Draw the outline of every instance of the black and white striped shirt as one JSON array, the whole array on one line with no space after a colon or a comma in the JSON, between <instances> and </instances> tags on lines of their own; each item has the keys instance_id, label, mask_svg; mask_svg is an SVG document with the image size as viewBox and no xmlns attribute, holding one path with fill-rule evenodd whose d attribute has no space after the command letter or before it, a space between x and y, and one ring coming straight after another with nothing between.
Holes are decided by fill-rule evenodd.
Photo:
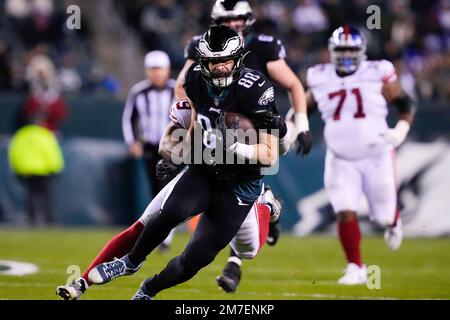
<instances>
[{"instance_id":1,"label":"black and white striped shirt","mask_svg":"<svg viewBox=\"0 0 450 320\"><path fill-rule=\"evenodd\" d=\"M165 128L170 121L169 114L170 107L174 101L174 94L175 80L170 79L165 88L160 89L153 86L149 80L144 80L134 85L131 90L124 109L122 119L122 127L125 143L130 144L136 141L140 141L158 145Z\"/></svg>"}]
</instances>

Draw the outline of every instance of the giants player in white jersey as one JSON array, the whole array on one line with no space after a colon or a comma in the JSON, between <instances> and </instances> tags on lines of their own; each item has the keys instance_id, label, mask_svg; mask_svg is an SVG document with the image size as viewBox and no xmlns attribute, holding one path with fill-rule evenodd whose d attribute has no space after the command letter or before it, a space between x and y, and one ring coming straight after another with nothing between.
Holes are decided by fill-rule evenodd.
<instances>
[{"instance_id":1,"label":"giants player in white jersey","mask_svg":"<svg viewBox=\"0 0 450 320\"><path fill-rule=\"evenodd\" d=\"M189 129L191 120L191 106L187 100L182 100L173 104L170 109L170 123L167 127L160 142L159 152L164 159L159 162L157 168L157 174L158 178L172 179L156 196L150 203L140 218L128 228L110 239L90 265L83 273L80 278L69 284L57 287L56 293L65 300L76 300L80 298L94 281L96 276L91 271L95 266L122 256L130 251L141 234L146 224L152 216L158 213L166 197L182 175L178 174L179 168L170 162L172 149L177 142L172 140L171 136L175 129ZM271 190L267 187L255 203L237 233L230 243L231 248L236 252L238 259L251 259L255 257L267 239L269 231L269 224L279 220L281 209L281 203L275 199Z\"/></svg>"},{"instance_id":2,"label":"giants player in white jersey","mask_svg":"<svg viewBox=\"0 0 450 320\"><path fill-rule=\"evenodd\" d=\"M391 250L399 249L402 239L401 221L398 214L397 207L394 159L394 151L405 139L413 120L415 107L412 101L400 88L394 66L387 60L366 61L366 39L355 27L345 26L335 30L329 40L329 50L332 63L313 66L307 70L307 82L309 89L307 93L308 107L312 108L317 107L325 123L324 136L327 147L324 178L324 183L333 209L337 216L338 234L348 262L344 276L339 279L338 283L348 285L365 284L367 280L366 268L361 259L360 241L361 237L357 217L357 210L360 204L360 197L363 193L368 201L370 212L370 219L381 226L385 227L385 241ZM387 103L398 106L400 118L395 127L389 129L386 119L388 112Z\"/></svg>"}]
</instances>

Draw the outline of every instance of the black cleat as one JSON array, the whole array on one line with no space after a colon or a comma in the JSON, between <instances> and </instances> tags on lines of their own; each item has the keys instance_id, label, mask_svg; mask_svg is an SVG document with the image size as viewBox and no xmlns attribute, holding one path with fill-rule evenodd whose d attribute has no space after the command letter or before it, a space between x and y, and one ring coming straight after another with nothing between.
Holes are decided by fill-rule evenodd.
<instances>
[{"instance_id":1,"label":"black cleat","mask_svg":"<svg viewBox=\"0 0 450 320\"><path fill-rule=\"evenodd\" d=\"M274 222L269 224L269 231L266 243L272 246L274 246L277 242L279 238L280 234L280 227L278 223L278 221Z\"/></svg>"},{"instance_id":2,"label":"black cleat","mask_svg":"<svg viewBox=\"0 0 450 320\"><path fill-rule=\"evenodd\" d=\"M237 264L233 262L228 262L225 267L221 276L218 276L216 279L217 283L221 289L222 288L226 293L231 293L235 292L237 288L241 278L241 273L240 266Z\"/></svg>"},{"instance_id":3,"label":"black cleat","mask_svg":"<svg viewBox=\"0 0 450 320\"><path fill-rule=\"evenodd\" d=\"M147 300L145 301L153 300L153 296L148 292L146 286L145 287L146 282L152 281L150 280L153 278L150 278L145 280L141 283L140 287L131 300Z\"/></svg>"},{"instance_id":4,"label":"black cleat","mask_svg":"<svg viewBox=\"0 0 450 320\"><path fill-rule=\"evenodd\" d=\"M83 278L79 278L72 283L67 285L59 286L57 287L56 294L60 296L62 299L67 300L77 300L83 295L86 290L87 286L88 286L86 282Z\"/></svg>"}]
</instances>

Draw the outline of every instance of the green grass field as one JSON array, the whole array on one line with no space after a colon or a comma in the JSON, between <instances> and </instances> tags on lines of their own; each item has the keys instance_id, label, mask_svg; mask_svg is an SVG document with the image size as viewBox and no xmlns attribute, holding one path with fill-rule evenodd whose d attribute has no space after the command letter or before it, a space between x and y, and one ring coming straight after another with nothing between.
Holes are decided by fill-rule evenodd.
<instances>
[{"instance_id":1,"label":"green grass field","mask_svg":"<svg viewBox=\"0 0 450 320\"><path fill-rule=\"evenodd\" d=\"M398 252L390 252L381 237L363 238L363 257L367 265L378 265L381 269L381 289L369 289L365 286L346 287L337 285L336 281L346 265L337 238L329 236L314 236L303 238L293 237L284 233L276 247L265 246L254 260L244 261L241 285L235 294L226 294L219 290L214 279L221 271L226 260L228 250L223 250L212 264L202 270L190 281L160 293L156 299L178 300L215 299L248 299L252 300L299 299L450 299L450 238L430 239L406 239ZM65 283L68 276L65 271L69 265L79 265L81 269L85 268L107 240L119 229L74 229L30 230L22 229L10 230L3 228L0 232L0 260L12 260L36 263L40 269L38 273L21 277L0 275L0 299L15 299L52 300L60 298L55 295L55 287ZM103 286L91 287L82 299L130 299L143 279L160 271L173 256L181 252L187 242L189 234L176 234L173 245L169 253L163 255L156 251L149 257L141 270L134 276L120 278Z\"/></svg>"}]
</instances>

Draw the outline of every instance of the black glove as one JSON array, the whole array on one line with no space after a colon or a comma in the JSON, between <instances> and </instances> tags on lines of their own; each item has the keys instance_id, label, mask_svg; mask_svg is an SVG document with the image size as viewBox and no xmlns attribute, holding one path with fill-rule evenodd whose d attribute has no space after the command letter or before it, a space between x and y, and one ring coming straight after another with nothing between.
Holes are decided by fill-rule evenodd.
<instances>
[{"instance_id":1,"label":"black glove","mask_svg":"<svg viewBox=\"0 0 450 320\"><path fill-rule=\"evenodd\" d=\"M280 129L280 137L283 137L286 133L286 126L284 120L279 113L268 110L261 110L256 112L251 115L251 119L253 123L257 128L266 129Z\"/></svg>"},{"instance_id":2,"label":"black glove","mask_svg":"<svg viewBox=\"0 0 450 320\"><path fill-rule=\"evenodd\" d=\"M156 176L158 180L160 180L173 179L178 173L181 169L182 167L181 165L177 165L165 159L162 159L157 162L156 169Z\"/></svg>"},{"instance_id":3,"label":"black glove","mask_svg":"<svg viewBox=\"0 0 450 320\"><path fill-rule=\"evenodd\" d=\"M262 110L252 114L251 119L256 128L274 130L276 129L279 130L279 138L283 138L287 132L287 127L285 122L281 115L275 112L268 110Z\"/></svg>"},{"instance_id":4,"label":"black glove","mask_svg":"<svg viewBox=\"0 0 450 320\"><path fill-rule=\"evenodd\" d=\"M216 129L222 134L217 136L217 143L222 143L223 148L228 151L232 151L230 149L237 141L237 137L233 131L239 128L239 117L235 116L230 127L227 126L225 122L226 113L222 113L216 120Z\"/></svg>"},{"instance_id":5,"label":"black glove","mask_svg":"<svg viewBox=\"0 0 450 320\"><path fill-rule=\"evenodd\" d=\"M297 136L296 141L297 146L295 147L297 148L296 152L297 154L302 156L303 157L309 154L310 151L313 145L313 139L311 134L310 131L303 131Z\"/></svg>"}]
</instances>

